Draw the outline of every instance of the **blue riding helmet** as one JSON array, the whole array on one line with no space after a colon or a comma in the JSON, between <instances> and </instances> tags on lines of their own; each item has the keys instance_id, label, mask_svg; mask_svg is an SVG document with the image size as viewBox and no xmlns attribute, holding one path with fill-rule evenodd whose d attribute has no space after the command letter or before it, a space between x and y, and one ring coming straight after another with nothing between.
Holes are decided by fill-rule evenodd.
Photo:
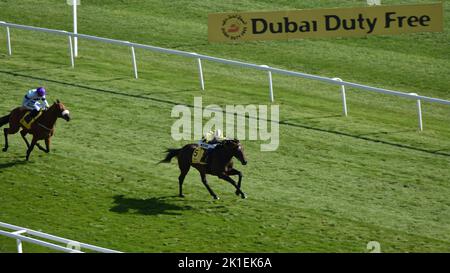
<instances>
[{"instance_id":1,"label":"blue riding helmet","mask_svg":"<svg viewBox=\"0 0 450 273\"><path fill-rule=\"evenodd\" d=\"M38 86L37 91L38 96L42 97L45 96L46 92L45 88L43 87L39 87Z\"/></svg>"}]
</instances>

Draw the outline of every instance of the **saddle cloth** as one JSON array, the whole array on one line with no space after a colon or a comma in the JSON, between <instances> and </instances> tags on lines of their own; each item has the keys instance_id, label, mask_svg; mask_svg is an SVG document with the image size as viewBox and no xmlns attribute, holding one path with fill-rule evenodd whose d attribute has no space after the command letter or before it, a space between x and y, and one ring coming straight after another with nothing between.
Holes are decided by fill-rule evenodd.
<instances>
[{"instance_id":1,"label":"saddle cloth","mask_svg":"<svg viewBox=\"0 0 450 273\"><path fill-rule=\"evenodd\" d=\"M203 147L199 146L198 148L197 146L193 152L192 157L192 163L197 164L207 164L207 162L205 162L205 149Z\"/></svg>"},{"instance_id":2,"label":"saddle cloth","mask_svg":"<svg viewBox=\"0 0 450 273\"><path fill-rule=\"evenodd\" d=\"M19 123L27 129L30 129L32 124L41 116L43 112L41 111L39 111L37 115L28 123L27 124L26 117L30 115L31 111L27 111L27 112L22 118Z\"/></svg>"}]
</instances>

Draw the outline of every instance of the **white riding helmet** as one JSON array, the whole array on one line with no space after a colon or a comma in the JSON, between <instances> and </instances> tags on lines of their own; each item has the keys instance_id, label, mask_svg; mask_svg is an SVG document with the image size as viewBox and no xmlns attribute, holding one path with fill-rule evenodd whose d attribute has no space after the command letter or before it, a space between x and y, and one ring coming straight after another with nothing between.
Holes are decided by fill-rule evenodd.
<instances>
[{"instance_id":1,"label":"white riding helmet","mask_svg":"<svg viewBox=\"0 0 450 273\"><path fill-rule=\"evenodd\" d=\"M216 129L214 133L215 138L222 138L222 133L221 129Z\"/></svg>"}]
</instances>

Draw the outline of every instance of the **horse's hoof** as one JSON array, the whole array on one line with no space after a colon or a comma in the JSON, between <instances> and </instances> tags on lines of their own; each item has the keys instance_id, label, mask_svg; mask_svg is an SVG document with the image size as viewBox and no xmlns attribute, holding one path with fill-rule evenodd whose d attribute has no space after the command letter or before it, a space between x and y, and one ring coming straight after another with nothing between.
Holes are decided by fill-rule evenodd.
<instances>
[{"instance_id":1,"label":"horse's hoof","mask_svg":"<svg viewBox=\"0 0 450 273\"><path fill-rule=\"evenodd\" d=\"M7 152L8 148L3 148L2 150L3 152Z\"/></svg>"},{"instance_id":2,"label":"horse's hoof","mask_svg":"<svg viewBox=\"0 0 450 273\"><path fill-rule=\"evenodd\" d=\"M241 196L242 199L246 199L247 198L246 194L243 193Z\"/></svg>"},{"instance_id":3,"label":"horse's hoof","mask_svg":"<svg viewBox=\"0 0 450 273\"><path fill-rule=\"evenodd\" d=\"M218 200L221 199L217 196L213 196L214 200Z\"/></svg>"},{"instance_id":4,"label":"horse's hoof","mask_svg":"<svg viewBox=\"0 0 450 273\"><path fill-rule=\"evenodd\" d=\"M184 198L186 196L184 194L180 194L179 196L180 198Z\"/></svg>"}]
</instances>

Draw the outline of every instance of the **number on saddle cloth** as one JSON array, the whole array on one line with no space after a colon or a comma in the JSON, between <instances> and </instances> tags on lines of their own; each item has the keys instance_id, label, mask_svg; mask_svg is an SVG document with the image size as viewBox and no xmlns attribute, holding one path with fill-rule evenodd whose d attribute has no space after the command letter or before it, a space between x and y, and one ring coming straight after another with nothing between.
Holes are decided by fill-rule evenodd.
<instances>
[{"instance_id":1,"label":"number on saddle cloth","mask_svg":"<svg viewBox=\"0 0 450 273\"><path fill-rule=\"evenodd\" d=\"M205 160L202 160L205 154L205 150L202 146L197 146L193 152L192 157L192 163L197 164L205 164L207 163L203 161Z\"/></svg>"},{"instance_id":2,"label":"number on saddle cloth","mask_svg":"<svg viewBox=\"0 0 450 273\"><path fill-rule=\"evenodd\" d=\"M209 155L214 149L218 144L219 143L213 144L211 144L200 141L198 146L194 151L192 157L192 163L199 164L207 164L208 162Z\"/></svg>"}]
</instances>

